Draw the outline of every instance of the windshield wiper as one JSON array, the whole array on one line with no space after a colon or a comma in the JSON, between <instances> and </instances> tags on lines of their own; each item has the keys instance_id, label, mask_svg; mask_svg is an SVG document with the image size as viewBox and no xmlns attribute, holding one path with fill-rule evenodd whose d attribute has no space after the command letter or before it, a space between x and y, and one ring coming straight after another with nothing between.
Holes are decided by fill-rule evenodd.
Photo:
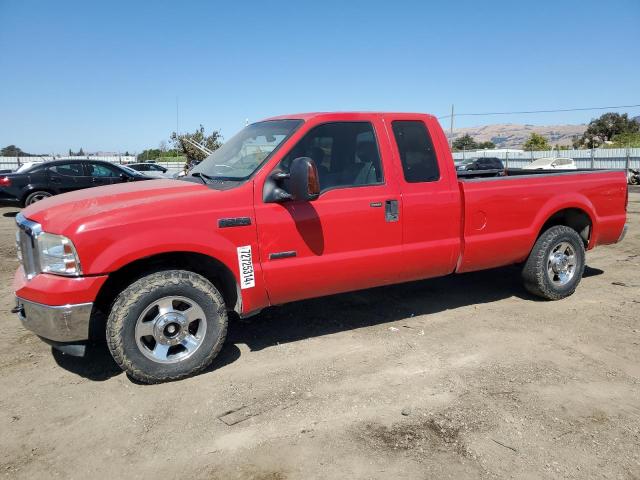
<instances>
[{"instance_id":1,"label":"windshield wiper","mask_svg":"<svg viewBox=\"0 0 640 480\"><path fill-rule=\"evenodd\" d=\"M214 178L200 172L193 172L189 174L191 176L199 178L203 181L204 184L208 184L209 183L208 181L214 180Z\"/></svg>"},{"instance_id":2,"label":"windshield wiper","mask_svg":"<svg viewBox=\"0 0 640 480\"><path fill-rule=\"evenodd\" d=\"M248 177L235 177L215 175L213 176L205 174L201 172L195 172L189 174L202 179L204 183L219 182L230 181L234 182L238 182L246 179Z\"/></svg>"}]
</instances>

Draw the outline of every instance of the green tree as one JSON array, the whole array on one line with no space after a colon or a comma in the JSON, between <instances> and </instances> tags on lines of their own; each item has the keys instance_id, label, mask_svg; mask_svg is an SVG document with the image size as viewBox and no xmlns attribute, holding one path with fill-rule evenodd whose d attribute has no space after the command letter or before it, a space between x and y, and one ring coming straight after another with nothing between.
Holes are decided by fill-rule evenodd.
<instances>
[{"instance_id":1,"label":"green tree","mask_svg":"<svg viewBox=\"0 0 640 480\"><path fill-rule=\"evenodd\" d=\"M0 150L0 156L13 157L23 157L32 156L32 154L27 153L23 151L19 148L14 145L8 145Z\"/></svg>"},{"instance_id":2,"label":"green tree","mask_svg":"<svg viewBox=\"0 0 640 480\"><path fill-rule=\"evenodd\" d=\"M466 134L456 139L452 143L452 151L461 151L474 150L478 148L478 143L468 134Z\"/></svg>"},{"instance_id":3,"label":"green tree","mask_svg":"<svg viewBox=\"0 0 640 480\"><path fill-rule=\"evenodd\" d=\"M545 137L534 132L532 132L530 136L523 145L524 150L530 151L541 150L548 150L551 148L546 138Z\"/></svg>"},{"instance_id":4,"label":"green tree","mask_svg":"<svg viewBox=\"0 0 640 480\"><path fill-rule=\"evenodd\" d=\"M176 149L164 150L161 147L156 149L146 149L137 155L137 160L140 161L156 160L161 158L172 157L178 157L180 153L175 150Z\"/></svg>"},{"instance_id":5,"label":"green tree","mask_svg":"<svg viewBox=\"0 0 640 480\"><path fill-rule=\"evenodd\" d=\"M611 141L617 135L628 133L640 133L640 124L633 119L629 119L628 114L622 114L610 112L602 115L596 119L592 119L582 137L574 143L574 147L596 148L606 142Z\"/></svg>"},{"instance_id":6,"label":"green tree","mask_svg":"<svg viewBox=\"0 0 640 480\"><path fill-rule=\"evenodd\" d=\"M477 148L480 149L495 149L496 147L496 145L491 141L484 141L486 142L482 142L478 143Z\"/></svg>"},{"instance_id":7,"label":"green tree","mask_svg":"<svg viewBox=\"0 0 640 480\"><path fill-rule=\"evenodd\" d=\"M163 152L159 149L147 149L137 155L137 160L141 161L154 160L155 160L161 157Z\"/></svg>"},{"instance_id":8,"label":"green tree","mask_svg":"<svg viewBox=\"0 0 640 480\"><path fill-rule=\"evenodd\" d=\"M640 147L640 133L633 133L627 132L613 136L612 142L609 146L612 148L636 148Z\"/></svg>"},{"instance_id":9,"label":"green tree","mask_svg":"<svg viewBox=\"0 0 640 480\"><path fill-rule=\"evenodd\" d=\"M207 157L207 154L184 140L188 139L203 146L212 151L218 149L222 144L222 136L219 130L214 130L207 135L204 127L201 125L194 133L180 134L173 132L171 136L171 141L178 152L185 155L190 162L196 161L198 162Z\"/></svg>"}]
</instances>

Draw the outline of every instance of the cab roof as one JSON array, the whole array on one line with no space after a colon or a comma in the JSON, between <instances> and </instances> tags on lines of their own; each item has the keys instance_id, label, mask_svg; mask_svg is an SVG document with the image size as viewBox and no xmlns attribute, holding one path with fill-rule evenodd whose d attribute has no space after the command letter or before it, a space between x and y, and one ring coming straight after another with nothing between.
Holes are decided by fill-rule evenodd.
<instances>
[{"instance_id":1,"label":"cab roof","mask_svg":"<svg viewBox=\"0 0 640 480\"><path fill-rule=\"evenodd\" d=\"M324 120L342 120L351 119L355 117L363 119L368 117L371 118L386 115L392 116L415 117L426 117L436 118L430 114L411 112L383 112L353 111L348 111L346 112L310 112L284 115L280 115L268 118L263 120L301 119L306 122L312 119L320 118Z\"/></svg>"}]
</instances>

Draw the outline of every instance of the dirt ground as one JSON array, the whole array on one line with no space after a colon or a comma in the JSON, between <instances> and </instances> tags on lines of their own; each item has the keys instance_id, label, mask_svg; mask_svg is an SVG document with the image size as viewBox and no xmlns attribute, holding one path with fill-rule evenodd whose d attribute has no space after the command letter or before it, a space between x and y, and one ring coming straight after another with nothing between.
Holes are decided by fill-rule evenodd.
<instances>
[{"instance_id":1,"label":"dirt ground","mask_svg":"<svg viewBox=\"0 0 640 480\"><path fill-rule=\"evenodd\" d=\"M630 232L623 243L589 252L586 275L574 296L558 302L538 301L522 289L517 268L513 267L334 296L271 309L251 319L231 323L228 342L213 367L201 375L179 382L153 386L135 384L114 365L105 347L95 347L84 360L61 355L21 327L13 313L11 279L16 266L14 247L14 207L0 207L0 326L3 333L0 354L0 476L29 479L54 478L308 479L535 478L640 478L640 194L633 193L629 207Z\"/></svg>"}]
</instances>

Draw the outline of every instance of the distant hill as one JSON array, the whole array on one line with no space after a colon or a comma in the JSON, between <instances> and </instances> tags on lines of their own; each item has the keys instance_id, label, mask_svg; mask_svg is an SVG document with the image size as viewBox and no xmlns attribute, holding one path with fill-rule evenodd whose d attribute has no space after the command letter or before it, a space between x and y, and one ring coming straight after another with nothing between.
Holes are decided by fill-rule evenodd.
<instances>
[{"instance_id":1,"label":"distant hill","mask_svg":"<svg viewBox=\"0 0 640 480\"><path fill-rule=\"evenodd\" d=\"M523 144L532 132L545 136L551 145L566 145L571 146L574 139L581 136L586 129L587 125L558 125L544 126L524 124L494 124L482 126L454 129L453 137L454 141L458 137L468 134L477 141L491 141L499 148L521 148Z\"/></svg>"}]
</instances>

